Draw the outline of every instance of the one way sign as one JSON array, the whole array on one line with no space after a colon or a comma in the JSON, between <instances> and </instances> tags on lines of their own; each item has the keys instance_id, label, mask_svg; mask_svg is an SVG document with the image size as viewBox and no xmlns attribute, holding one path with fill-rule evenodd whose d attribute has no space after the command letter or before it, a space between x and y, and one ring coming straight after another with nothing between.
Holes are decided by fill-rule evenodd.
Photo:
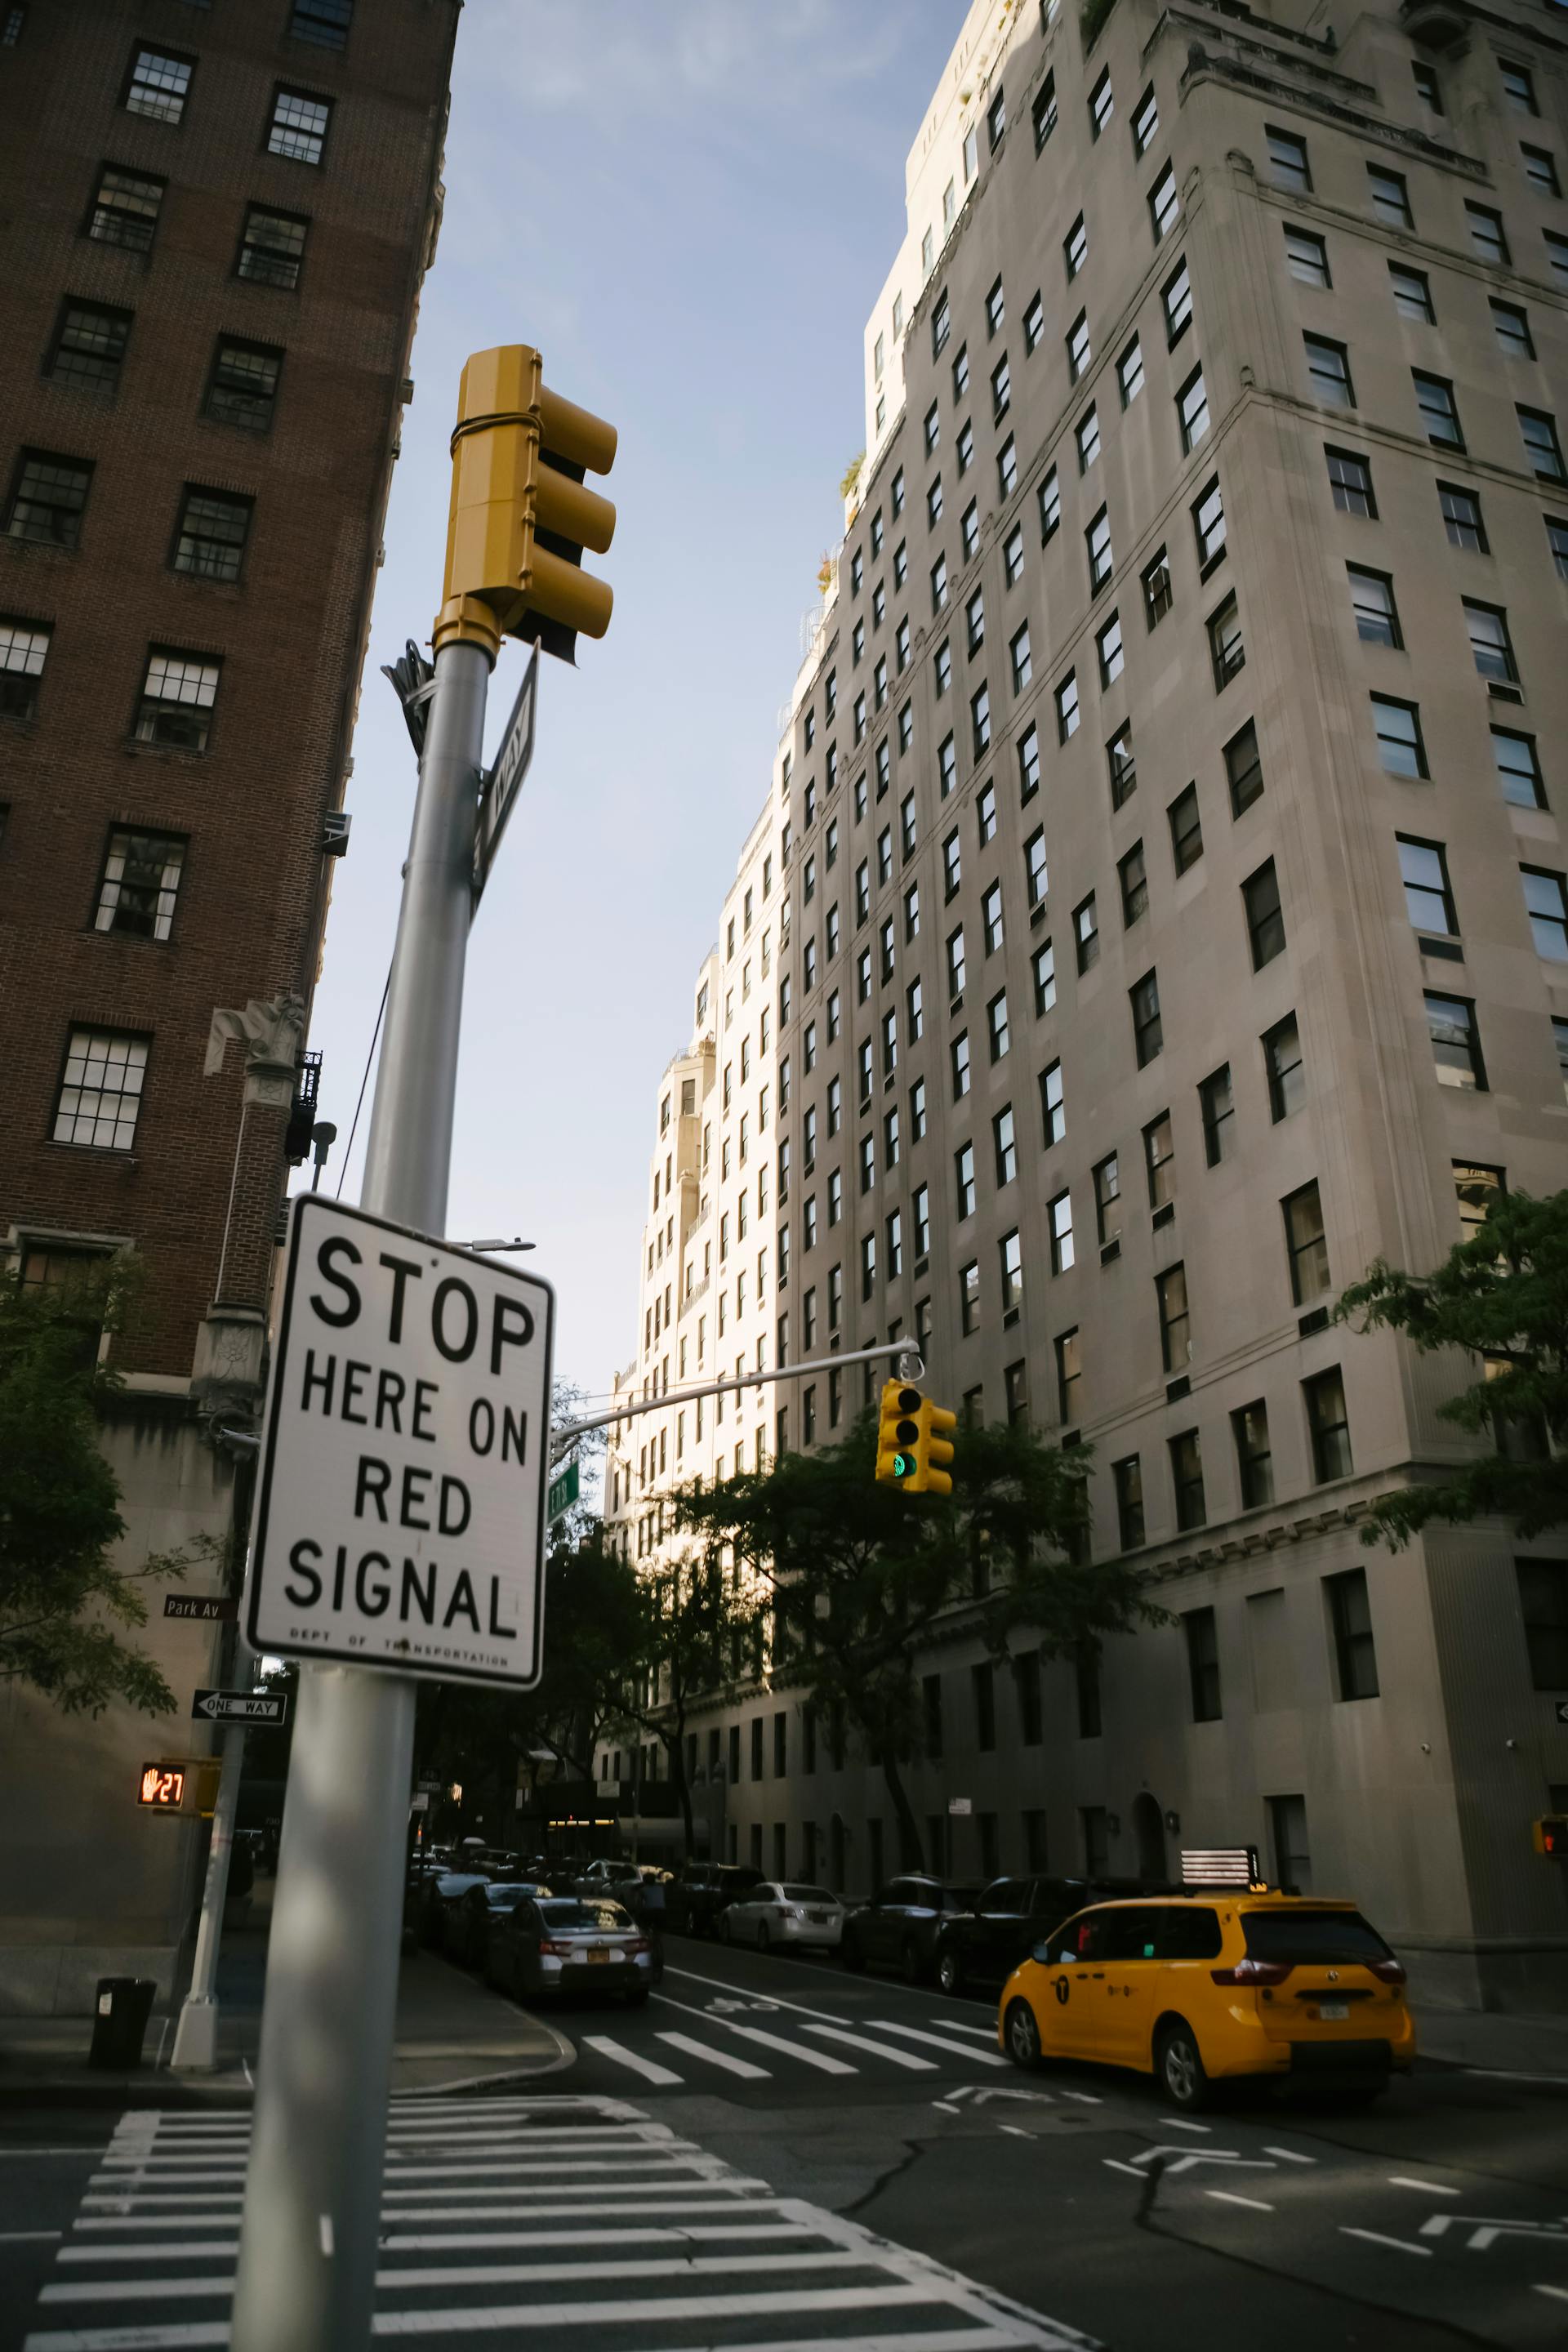
<instances>
[{"instance_id":1,"label":"one way sign","mask_svg":"<svg viewBox=\"0 0 1568 2352\"><path fill-rule=\"evenodd\" d=\"M193 1697L192 1717L216 1722L258 1723L281 1727L287 1719L288 1695L268 1696L236 1690L197 1690Z\"/></svg>"}]
</instances>

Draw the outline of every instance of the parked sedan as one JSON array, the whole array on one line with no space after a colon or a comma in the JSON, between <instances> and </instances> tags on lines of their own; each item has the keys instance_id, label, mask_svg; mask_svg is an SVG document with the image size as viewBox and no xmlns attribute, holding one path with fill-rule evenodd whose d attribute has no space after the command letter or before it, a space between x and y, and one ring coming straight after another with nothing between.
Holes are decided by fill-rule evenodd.
<instances>
[{"instance_id":1,"label":"parked sedan","mask_svg":"<svg viewBox=\"0 0 1568 2352\"><path fill-rule=\"evenodd\" d=\"M935 1936L934 1955L936 1978L943 1991L955 1995L970 1985L1000 1986L1036 1946L1047 1940L1065 1919L1091 1904L1120 1897L1167 1892L1164 1882L1128 1879L1041 1876L996 1879L981 1893L972 1907L942 1920Z\"/></svg>"},{"instance_id":2,"label":"parked sedan","mask_svg":"<svg viewBox=\"0 0 1568 2352\"><path fill-rule=\"evenodd\" d=\"M889 1882L865 1903L850 1911L844 1921L841 1949L846 1967L857 1971L875 1965L897 1968L910 1984L928 1981L934 1969L937 1934L945 1922L972 1907L979 1890L973 1884L947 1882L913 1873Z\"/></svg>"},{"instance_id":3,"label":"parked sedan","mask_svg":"<svg viewBox=\"0 0 1568 2352\"><path fill-rule=\"evenodd\" d=\"M487 1980L521 2002L567 1990L620 1994L630 2006L646 2003L658 1975L654 1947L619 1904L605 1899L541 1895L523 1899L497 1923L489 1939L483 1964Z\"/></svg>"},{"instance_id":4,"label":"parked sedan","mask_svg":"<svg viewBox=\"0 0 1568 2352\"><path fill-rule=\"evenodd\" d=\"M470 1886L446 1912L442 1924L443 1948L448 1958L468 1968L482 1967L489 1937L498 1921L513 1911L521 1901L534 1895L548 1895L552 1889L536 1882L479 1882Z\"/></svg>"},{"instance_id":5,"label":"parked sedan","mask_svg":"<svg viewBox=\"0 0 1568 2352\"><path fill-rule=\"evenodd\" d=\"M763 1874L753 1866L695 1863L685 1864L666 1889L666 1919L668 1931L697 1936L715 1932L718 1919L725 1908L761 1883Z\"/></svg>"},{"instance_id":6,"label":"parked sedan","mask_svg":"<svg viewBox=\"0 0 1568 2352\"><path fill-rule=\"evenodd\" d=\"M773 1947L837 1950L840 1944L846 1910L837 1897L819 1887L802 1884L764 1882L742 1894L719 1915L718 1937L723 1943L752 1942L762 1951Z\"/></svg>"},{"instance_id":7,"label":"parked sedan","mask_svg":"<svg viewBox=\"0 0 1568 2352\"><path fill-rule=\"evenodd\" d=\"M489 1883L484 1874L464 1869L440 1872L426 1877L420 1932L424 1943L444 1949L446 1942L446 1921L448 1912L470 1889Z\"/></svg>"}]
</instances>

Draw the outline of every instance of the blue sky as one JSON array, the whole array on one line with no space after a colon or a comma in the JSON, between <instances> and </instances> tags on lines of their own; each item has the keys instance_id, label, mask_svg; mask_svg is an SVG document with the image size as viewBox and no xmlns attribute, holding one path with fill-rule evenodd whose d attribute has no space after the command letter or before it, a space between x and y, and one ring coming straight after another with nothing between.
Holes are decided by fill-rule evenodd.
<instances>
[{"instance_id":1,"label":"blue sky","mask_svg":"<svg viewBox=\"0 0 1568 2352\"><path fill-rule=\"evenodd\" d=\"M530 1263L558 1286L558 1371L596 1392L634 1352L638 1248L658 1076L689 1035L692 984L743 838L763 803L821 553L841 535L837 479L864 440L860 356L863 323L902 235L903 161L964 14L964 0L468 0L458 32L441 247L426 287L354 751L353 850L339 867L310 1043L325 1051L322 1110L346 1139L391 948L414 788L413 756L381 664L428 632L439 594L457 377L468 352L515 340L539 344L552 386L617 425L616 542L600 568L617 599L609 636L581 647L577 671L545 662L534 763L471 937L448 1233L458 1239L518 1233L540 1244ZM510 707L523 656L506 647L490 690L491 742ZM363 1119L343 1195L357 1197Z\"/></svg>"}]
</instances>

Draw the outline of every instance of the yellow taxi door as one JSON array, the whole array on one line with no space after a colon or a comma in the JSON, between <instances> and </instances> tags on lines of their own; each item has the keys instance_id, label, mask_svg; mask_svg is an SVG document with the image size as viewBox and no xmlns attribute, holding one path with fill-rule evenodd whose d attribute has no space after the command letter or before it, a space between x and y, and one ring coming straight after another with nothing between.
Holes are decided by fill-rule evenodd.
<instances>
[{"instance_id":1,"label":"yellow taxi door","mask_svg":"<svg viewBox=\"0 0 1568 2352\"><path fill-rule=\"evenodd\" d=\"M1159 1906L1116 1906L1106 1911L1103 1974L1100 2011L1101 2048L1095 2053L1112 2063L1131 2065L1147 2063L1160 1974L1156 1952L1162 1913Z\"/></svg>"},{"instance_id":2,"label":"yellow taxi door","mask_svg":"<svg viewBox=\"0 0 1568 2352\"><path fill-rule=\"evenodd\" d=\"M1056 1930L1047 1943L1040 2020L1042 2049L1054 2055L1085 2058L1100 2055L1095 2027L1101 2024L1106 1989L1101 1957L1104 1940L1102 1915L1092 1911L1069 1920Z\"/></svg>"}]
</instances>

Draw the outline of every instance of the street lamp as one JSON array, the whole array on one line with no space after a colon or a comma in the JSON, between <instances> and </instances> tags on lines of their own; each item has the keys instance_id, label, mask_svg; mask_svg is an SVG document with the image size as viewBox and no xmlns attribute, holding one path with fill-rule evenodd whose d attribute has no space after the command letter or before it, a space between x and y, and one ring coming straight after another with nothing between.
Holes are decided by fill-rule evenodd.
<instances>
[{"instance_id":1,"label":"street lamp","mask_svg":"<svg viewBox=\"0 0 1568 2352\"><path fill-rule=\"evenodd\" d=\"M535 1243L514 1237L510 1241L503 1238L479 1240L454 1245L465 1248L478 1254L502 1254L531 1251L538 1246Z\"/></svg>"}]
</instances>

